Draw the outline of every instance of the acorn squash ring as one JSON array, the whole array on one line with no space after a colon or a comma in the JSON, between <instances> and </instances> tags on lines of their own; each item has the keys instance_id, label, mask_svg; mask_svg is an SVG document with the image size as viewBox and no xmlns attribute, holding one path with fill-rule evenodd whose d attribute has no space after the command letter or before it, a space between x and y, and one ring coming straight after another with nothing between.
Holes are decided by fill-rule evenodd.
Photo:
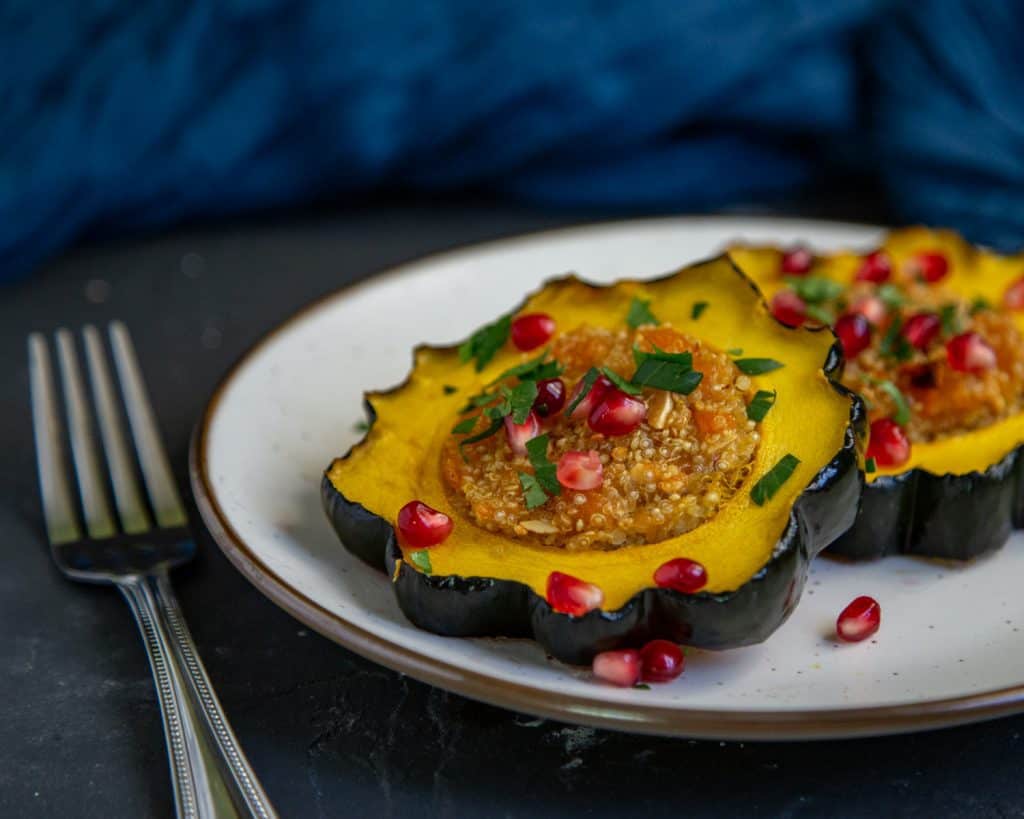
<instances>
[{"instance_id":1,"label":"acorn squash ring","mask_svg":"<svg viewBox=\"0 0 1024 819\"><path fill-rule=\"evenodd\" d=\"M852 524L862 480L859 465L865 432L865 413L861 400L833 380L842 358L830 332L786 328L770 316L757 287L725 255L653 281L624 281L607 287L590 284L571 276L551 281L515 311L544 311L554 315L562 327L581 317L585 322L621 326L629 300L638 295L648 298L659 317L724 349L743 345L747 356L775 356L789 366L754 379L758 386L780 384L777 402L766 419L753 482L781 453L769 430L804 458L790 480L763 507L752 503L746 485L711 519L692 531L659 544L629 546L610 552L551 552L485 531L445 502L433 445L408 446L431 427L446 435L458 405L479 386L524 356L506 348L479 374L468 364L457 370L457 348L417 347L413 372L403 385L365 397L370 429L363 441L329 466L322 481L322 500L328 517L344 546L369 564L389 573L401 610L417 626L442 635L532 637L557 659L576 664L588 663L596 653L661 637L700 648L725 649L763 641L784 621L799 601L810 561ZM456 525L450 540L431 549L432 575L412 565L398 543L392 522L398 509L414 496L451 514ZM678 546L685 556L687 546L723 557L722 582L715 583L717 564L708 559L709 590L690 595L654 586L651 574L667 548L672 555ZM543 579L553 568L581 577L604 588L607 606L576 618L553 610L543 595ZM729 574L729 560L757 562L747 574ZM708 302L706 316L690 318L690 305L697 299ZM719 339L708 339L703 328L718 327ZM442 392L441 383L458 385L458 393ZM416 418L399 411L406 400Z\"/></svg>"}]
</instances>

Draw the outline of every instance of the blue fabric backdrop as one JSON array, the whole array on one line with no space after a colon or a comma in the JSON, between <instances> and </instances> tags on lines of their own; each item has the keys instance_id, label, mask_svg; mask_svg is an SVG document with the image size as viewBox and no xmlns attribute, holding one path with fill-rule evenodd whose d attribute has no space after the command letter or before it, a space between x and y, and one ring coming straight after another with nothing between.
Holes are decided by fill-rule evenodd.
<instances>
[{"instance_id":1,"label":"blue fabric backdrop","mask_svg":"<svg viewBox=\"0 0 1024 819\"><path fill-rule=\"evenodd\" d=\"M793 190L838 165L883 180L902 218L957 226L972 238L1012 249L1024 239L1024 3L992 0L827 0L461 0L354 2L335 0L59 0L0 0L0 279L21 275L55 250L80 237L337 196L354 200L373 188L399 186L431 191L481 187L542 202L675 206L696 209L763 199Z\"/></svg>"}]
</instances>

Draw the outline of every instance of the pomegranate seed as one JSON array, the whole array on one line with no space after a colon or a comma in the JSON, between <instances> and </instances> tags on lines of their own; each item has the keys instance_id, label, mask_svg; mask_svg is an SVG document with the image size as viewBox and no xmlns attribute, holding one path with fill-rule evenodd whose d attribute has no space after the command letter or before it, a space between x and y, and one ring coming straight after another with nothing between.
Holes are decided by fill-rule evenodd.
<instances>
[{"instance_id":1,"label":"pomegranate seed","mask_svg":"<svg viewBox=\"0 0 1024 819\"><path fill-rule=\"evenodd\" d=\"M869 346L871 337L871 326L867 318L859 313L846 313L835 322L834 331L839 340L846 358L852 359Z\"/></svg>"},{"instance_id":2,"label":"pomegranate seed","mask_svg":"<svg viewBox=\"0 0 1024 819\"><path fill-rule=\"evenodd\" d=\"M628 434L637 428L645 419L647 410L646 404L638 398L629 395L614 387L605 393L600 402L593 409L588 418L588 424L593 431L609 436L619 436Z\"/></svg>"},{"instance_id":3,"label":"pomegranate seed","mask_svg":"<svg viewBox=\"0 0 1024 819\"><path fill-rule=\"evenodd\" d=\"M910 456L911 445L903 428L890 419L884 418L872 422L870 428L869 443L865 457L874 459L877 465L884 467L897 467L906 462Z\"/></svg>"},{"instance_id":4,"label":"pomegranate seed","mask_svg":"<svg viewBox=\"0 0 1024 819\"><path fill-rule=\"evenodd\" d=\"M523 424L516 424L511 414L504 418L506 436L510 447L516 455L527 455L526 443L540 434L540 423L535 413L531 411Z\"/></svg>"},{"instance_id":5,"label":"pomegranate seed","mask_svg":"<svg viewBox=\"0 0 1024 819\"><path fill-rule=\"evenodd\" d=\"M951 338L946 346L947 357L950 367L956 371L978 373L994 368L997 363L996 353L990 345L978 334L974 332L966 332Z\"/></svg>"},{"instance_id":6,"label":"pomegranate seed","mask_svg":"<svg viewBox=\"0 0 1024 819\"><path fill-rule=\"evenodd\" d=\"M863 316L873 325L878 325L882 323L887 315L887 309L882 299L877 296L865 296L860 299L850 308L850 312L859 314Z\"/></svg>"},{"instance_id":7,"label":"pomegranate seed","mask_svg":"<svg viewBox=\"0 0 1024 819\"><path fill-rule=\"evenodd\" d=\"M707 575L704 566L699 562L686 558L677 558L668 561L661 565L655 572L653 578L655 583L658 587L671 589L686 594L696 593L707 584Z\"/></svg>"},{"instance_id":8,"label":"pomegranate seed","mask_svg":"<svg viewBox=\"0 0 1024 819\"><path fill-rule=\"evenodd\" d=\"M935 283L946 277L949 271L949 264L944 254L936 251L925 251L917 254L910 259L907 264L908 270L914 276L928 283Z\"/></svg>"},{"instance_id":9,"label":"pomegranate seed","mask_svg":"<svg viewBox=\"0 0 1024 819\"><path fill-rule=\"evenodd\" d=\"M439 544L451 534L454 524L449 516L432 508L419 500L414 500L403 506L398 512L397 523L399 542L404 546L415 549L423 549Z\"/></svg>"},{"instance_id":10,"label":"pomegranate seed","mask_svg":"<svg viewBox=\"0 0 1024 819\"><path fill-rule=\"evenodd\" d=\"M891 263L887 254L883 251L875 251L865 257L855 277L857 281L868 281L880 284L886 282L891 276Z\"/></svg>"},{"instance_id":11,"label":"pomegranate seed","mask_svg":"<svg viewBox=\"0 0 1024 819\"><path fill-rule=\"evenodd\" d=\"M790 275L803 275L808 273L813 265L814 257L810 250L804 247L796 247L784 252L781 261L781 270L783 274Z\"/></svg>"},{"instance_id":12,"label":"pomegranate seed","mask_svg":"<svg viewBox=\"0 0 1024 819\"><path fill-rule=\"evenodd\" d=\"M511 323L511 338L515 347L522 351L532 350L546 343L553 336L556 326L555 321L549 315L542 313L534 313L520 316Z\"/></svg>"},{"instance_id":13,"label":"pomegranate seed","mask_svg":"<svg viewBox=\"0 0 1024 819\"><path fill-rule=\"evenodd\" d=\"M613 383L604 375L599 375L585 396L576 406L569 417L575 419L588 417L593 409L610 389L614 387ZM569 401L570 405L574 402L584 387L584 381L580 380L575 387Z\"/></svg>"},{"instance_id":14,"label":"pomegranate seed","mask_svg":"<svg viewBox=\"0 0 1024 819\"><path fill-rule=\"evenodd\" d=\"M641 673L641 661L640 652L634 649L604 651L595 657L592 664L592 669L596 678L620 687L631 687L639 681Z\"/></svg>"},{"instance_id":15,"label":"pomegranate seed","mask_svg":"<svg viewBox=\"0 0 1024 819\"><path fill-rule=\"evenodd\" d=\"M546 597L548 602L555 611L574 616L581 616L592 610L600 607L604 599L603 593L599 587L567 574L555 571L550 574L547 582Z\"/></svg>"},{"instance_id":16,"label":"pomegranate seed","mask_svg":"<svg viewBox=\"0 0 1024 819\"><path fill-rule=\"evenodd\" d=\"M937 315L930 313L918 313L908 318L901 329L901 334L912 346L919 350L925 350L938 335L941 330L941 320Z\"/></svg>"},{"instance_id":17,"label":"pomegranate seed","mask_svg":"<svg viewBox=\"0 0 1024 819\"><path fill-rule=\"evenodd\" d=\"M565 404L566 394L565 383L559 378L543 379L537 382L537 396L532 407L533 411L541 418L546 418L559 412Z\"/></svg>"},{"instance_id":18,"label":"pomegranate seed","mask_svg":"<svg viewBox=\"0 0 1024 819\"><path fill-rule=\"evenodd\" d=\"M593 450L586 452L573 451L567 452L560 457L557 466L556 475L560 484L568 489L586 491L600 487L603 482L603 468L598 451Z\"/></svg>"},{"instance_id":19,"label":"pomegranate seed","mask_svg":"<svg viewBox=\"0 0 1024 819\"><path fill-rule=\"evenodd\" d=\"M667 640L656 639L647 643L640 651L641 663L641 678L647 682L665 682L670 681L680 676L684 670L685 662L684 654L679 646Z\"/></svg>"},{"instance_id":20,"label":"pomegranate seed","mask_svg":"<svg viewBox=\"0 0 1024 819\"><path fill-rule=\"evenodd\" d=\"M1009 285L1004 293L1003 300L1005 306L1011 310L1024 310L1024 277L1021 277Z\"/></svg>"},{"instance_id":21,"label":"pomegranate seed","mask_svg":"<svg viewBox=\"0 0 1024 819\"><path fill-rule=\"evenodd\" d=\"M779 290L773 297L771 303L771 311L773 316L782 323L790 327L800 326L806 318L806 304L793 290Z\"/></svg>"},{"instance_id":22,"label":"pomegranate seed","mask_svg":"<svg viewBox=\"0 0 1024 819\"><path fill-rule=\"evenodd\" d=\"M839 639L848 642L859 642L869 637L878 631L881 619L881 611L879 603L870 596L859 596L846 606L837 618L836 627L836 632Z\"/></svg>"}]
</instances>

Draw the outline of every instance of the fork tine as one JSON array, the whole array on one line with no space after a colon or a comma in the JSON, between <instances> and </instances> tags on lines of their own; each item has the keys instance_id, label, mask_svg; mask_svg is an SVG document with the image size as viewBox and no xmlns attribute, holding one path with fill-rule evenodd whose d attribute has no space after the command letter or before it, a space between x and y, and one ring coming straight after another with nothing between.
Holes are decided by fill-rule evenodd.
<instances>
[{"instance_id":1,"label":"fork tine","mask_svg":"<svg viewBox=\"0 0 1024 819\"><path fill-rule=\"evenodd\" d=\"M112 322L109 329L115 364L118 372L131 430L142 469L144 480L158 524L164 528L188 525L185 511L177 490L152 409L128 330L122 322Z\"/></svg>"},{"instance_id":2,"label":"fork tine","mask_svg":"<svg viewBox=\"0 0 1024 819\"><path fill-rule=\"evenodd\" d=\"M133 534L146 531L151 528L150 518L142 498L123 424L117 409L117 401L112 379L100 336L94 325L88 325L82 330L93 397L99 422L101 436L111 476L115 500L122 528L126 533Z\"/></svg>"},{"instance_id":3,"label":"fork tine","mask_svg":"<svg viewBox=\"0 0 1024 819\"><path fill-rule=\"evenodd\" d=\"M56 335L58 358L60 366L71 446L87 530L91 538L103 538L113 536L117 530L110 507L106 492L98 454L92 432L91 415L74 346L73 336L67 329L59 329Z\"/></svg>"},{"instance_id":4,"label":"fork tine","mask_svg":"<svg viewBox=\"0 0 1024 819\"><path fill-rule=\"evenodd\" d=\"M58 544L82 539L67 474L67 466L62 452L61 427L55 394L50 354L45 337L40 332L29 335L30 385L34 432L40 488L47 531L51 543Z\"/></svg>"}]
</instances>

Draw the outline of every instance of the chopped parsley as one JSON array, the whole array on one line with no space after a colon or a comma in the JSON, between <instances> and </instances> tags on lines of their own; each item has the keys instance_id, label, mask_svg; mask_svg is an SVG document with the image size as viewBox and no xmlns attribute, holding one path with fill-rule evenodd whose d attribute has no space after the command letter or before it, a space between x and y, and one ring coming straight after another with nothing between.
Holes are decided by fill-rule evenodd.
<instances>
[{"instance_id":1,"label":"chopped parsley","mask_svg":"<svg viewBox=\"0 0 1024 819\"><path fill-rule=\"evenodd\" d=\"M506 315L494 322L484 326L474 332L470 338L459 347L459 358L462 364L474 359L476 372L481 372L506 342L510 334L511 322L511 315Z\"/></svg>"},{"instance_id":2,"label":"chopped parsley","mask_svg":"<svg viewBox=\"0 0 1024 819\"><path fill-rule=\"evenodd\" d=\"M971 304L970 311L969 311L972 316L982 311L992 309L992 304L985 297L979 296L974 299Z\"/></svg>"},{"instance_id":3,"label":"chopped parsley","mask_svg":"<svg viewBox=\"0 0 1024 819\"><path fill-rule=\"evenodd\" d=\"M871 457L866 459L865 464L865 472L868 474L872 474L877 471L877 467L876 463L875 458Z\"/></svg>"},{"instance_id":4,"label":"chopped parsley","mask_svg":"<svg viewBox=\"0 0 1024 819\"><path fill-rule=\"evenodd\" d=\"M703 379L703 373L692 369L692 354L688 352L680 353L668 353L657 348L652 352L644 352L634 348L634 356L638 366L631 380L634 385L666 390L684 395L693 392Z\"/></svg>"},{"instance_id":5,"label":"chopped parsley","mask_svg":"<svg viewBox=\"0 0 1024 819\"><path fill-rule=\"evenodd\" d=\"M524 381L509 389L503 386L502 390L506 401L500 407L505 410L507 401L507 411L503 415L511 414L515 424L524 424L537 396L538 389L536 381Z\"/></svg>"},{"instance_id":6,"label":"chopped parsley","mask_svg":"<svg viewBox=\"0 0 1024 819\"><path fill-rule=\"evenodd\" d=\"M889 310L902 306L905 302L905 297L899 287L891 283L887 283L880 286L877 291L879 297Z\"/></svg>"},{"instance_id":7,"label":"chopped parsley","mask_svg":"<svg viewBox=\"0 0 1024 819\"><path fill-rule=\"evenodd\" d=\"M776 391L772 391L758 390L757 392L747 407L747 419L757 422L761 422L775 403L777 395Z\"/></svg>"},{"instance_id":8,"label":"chopped parsley","mask_svg":"<svg viewBox=\"0 0 1024 819\"><path fill-rule=\"evenodd\" d=\"M743 355L743 348L731 348L726 350L726 354L733 356L739 356Z\"/></svg>"},{"instance_id":9,"label":"chopped parsley","mask_svg":"<svg viewBox=\"0 0 1024 819\"><path fill-rule=\"evenodd\" d=\"M444 384L442 387L443 392L445 395L449 395L453 394L458 391L458 388L452 385Z\"/></svg>"},{"instance_id":10,"label":"chopped parsley","mask_svg":"<svg viewBox=\"0 0 1024 819\"><path fill-rule=\"evenodd\" d=\"M630 305L626 320L627 324L634 329L644 325L652 324L656 325L660 323L659 321L650 310L650 300L643 300L638 297L634 297Z\"/></svg>"},{"instance_id":11,"label":"chopped parsley","mask_svg":"<svg viewBox=\"0 0 1024 819\"><path fill-rule=\"evenodd\" d=\"M942 326L943 332L948 335L955 335L961 331L961 324L958 307L955 303L949 303L941 306L939 314Z\"/></svg>"},{"instance_id":12,"label":"chopped parsley","mask_svg":"<svg viewBox=\"0 0 1024 819\"><path fill-rule=\"evenodd\" d=\"M504 420L502 417L496 418L491 417L491 423L486 429L481 432L466 438L459 443L459 448L464 460L466 459L464 447L477 443L485 439L498 432L504 426Z\"/></svg>"},{"instance_id":13,"label":"chopped parsley","mask_svg":"<svg viewBox=\"0 0 1024 819\"><path fill-rule=\"evenodd\" d=\"M768 358L744 358L733 361L741 372L748 375L758 375L767 373L782 368L784 364L776 360Z\"/></svg>"},{"instance_id":14,"label":"chopped parsley","mask_svg":"<svg viewBox=\"0 0 1024 819\"><path fill-rule=\"evenodd\" d=\"M787 283L796 294L805 302L809 304L816 304L832 300L838 297L844 290L843 285L828 278L812 276L800 277L792 276L785 279Z\"/></svg>"},{"instance_id":15,"label":"chopped parsley","mask_svg":"<svg viewBox=\"0 0 1024 819\"><path fill-rule=\"evenodd\" d=\"M548 495L535 476L528 473L520 472L518 475L521 487L523 491L526 508L531 510L544 504L548 499Z\"/></svg>"},{"instance_id":16,"label":"chopped parsley","mask_svg":"<svg viewBox=\"0 0 1024 819\"><path fill-rule=\"evenodd\" d=\"M360 433L364 433L368 432L370 428L370 424L365 420L361 420L356 422L353 426L353 431Z\"/></svg>"},{"instance_id":17,"label":"chopped parsley","mask_svg":"<svg viewBox=\"0 0 1024 819\"><path fill-rule=\"evenodd\" d=\"M633 686L633 689L638 690L651 690L651 686L646 683L638 683Z\"/></svg>"},{"instance_id":18,"label":"chopped parsley","mask_svg":"<svg viewBox=\"0 0 1024 819\"><path fill-rule=\"evenodd\" d=\"M909 342L902 334L903 321L901 317L895 316L880 344L879 351L881 355L894 358L898 361L905 361L911 358L913 354L913 349Z\"/></svg>"},{"instance_id":19,"label":"chopped parsley","mask_svg":"<svg viewBox=\"0 0 1024 819\"><path fill-rule=\"evenodd\" d=\"M546 349L539 356L505 370L492 381L492 385L511 377L515 377L522 381L536 381L560 376L564 368L555 360L546 360L550 350Z\"/></svg>"},{"instance_id":20,"label":"chopped parsley","mask_svg":"<svg viewBox=\"0 0 1024 819\"><path fill-rule=\"evenodd\" d=\"M805 308L806 315L810 318L823 324L828 325L834 324L836 317L835 312L827 307L818 304L808 303Z\"/></svg>"},{"instance_id":21,"label":"chopped parsley","mask_svg":"<svg viewBox=\"0 0 1024 819\"><path fill-rule=\"evenodd\" d=\"M607 367L603 367L601 371L612 383L622 391L632 395L636 395L641 393L642 389L623 378Z\"/></svg>"},{"instance_id":22,"label":"chopped parsley","mask_svg":"<svg viewBox=\"0 0 1024 819\"><path fill-rule=\"evenodd\" d=\"M423 572L428 575L432 574L432 566L428 550L417 550L408 554L409 561Z\"/></svg>"},{"instance_id":23,"label":"chopped parsley","mask_svg":"<svg viewBox=\"0 0 1024 819\"><path fill-rule=\"evenodd\" d=\"M892 419L901 426L907 425L910 420L910 410L906 398L896 385L891 380L879 380L875 384L888 395L894 404L895 412Z\"/></svg>"},{"instance_id":24,"label":"chopped parsley","mask_svg":"<svg viewBox=\"0 0 1024 819\"><path fill-rule=\"evenodd\" d=\"M691 319L698 320L701 316L708 306L708 302L704 301L699 301L694 303L691 309Z\"/></svg>"},{"instance_id":25,"label":"chopped parsley","mask_svg":"<svg viewBox=\"0 0 1024 819\"><path fill-rule=\"evenodd\" d=\"M601 373L597 368L591 367L584 375L581 381L581 385L578 393L565 409L564 414L569 417L575 409L583 400L590 391Z\"/></svg>"},{"instance_id":26,"label":"chopped parsley","mask_svg":"<svg viewBox=\"0 0 1024 819\"><path fill-rule=\"evenodd\" d=\"M774 496L781 487L791 476L800 462L795 456L787 453L766 473L756 482L750 491L750 497L755 504L762 506Z\"/></svg>"},{"instance_id":27,"label":"chopped parsley","mask_svg":"<svg viewBox=\"0 0 1024 819\"><path fill-rule=\"evenodd\" d=\"M526 444L527 454L530 462L534 469L534 475L539 485L550 495L561 495L561 486L557 479L556 473L557 469L556 465L548 459L547 453L549 437L546 433L530 440Z\"/></svg>"},{"instance_id":28,"label":"chopped parsley","mask_svg":"<svg viewBox=\"0 0 1024 819\"><path fill-rule=\"evenodd\" d=\"M452 434L467 434L475 428L478 419L475 415L459 421L451 430Z\"/></svg>"}]
</instances>

